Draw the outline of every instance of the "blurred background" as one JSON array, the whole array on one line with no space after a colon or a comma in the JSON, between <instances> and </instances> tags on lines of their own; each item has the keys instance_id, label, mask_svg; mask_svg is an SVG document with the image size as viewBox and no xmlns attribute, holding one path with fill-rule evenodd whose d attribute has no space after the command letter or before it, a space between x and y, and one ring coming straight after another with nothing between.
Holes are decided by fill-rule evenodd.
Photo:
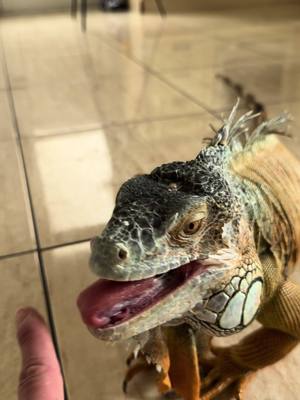
<instances>
[{"instance_id":1,"label":"blurred background","mask_svg":"<svg viewBox=\"0 0 300 400\"><path fill-rule=\"evenodd\" d=\"M300 126L300 3L296 0L250 0L241 2L236 0L143 0L102 0L85 2L62 0L1 0L0 5L0 227L0 399L15 400L20 360L15 338L14 315L17 308L26 305L36 306L48 320L61 359L66 382L67 400L125 400L121 390L121 383L125 368L126 345L108 346L93 338L82 324L75 304L78 293L95 279L88 267L89 239L100 233L112 210L117 189L123 181L135 174L149 171L162 162L194 158L201 147L203 138L211 134L209 124L220 127L220 116L230 110L236 99L235 93L215 76L221 73L244 85L245 90L264 103L269 116L286 109L294 116L292 132L296 136L290 147L300 156L300 148L297 136ZM245 399L299 400L300 384L299 380L300 350L296 350L284 360L261 372L251 383ZM157 399L154 388L136 380L130 387L128 399Z\"/></svg>"}]
</instances>

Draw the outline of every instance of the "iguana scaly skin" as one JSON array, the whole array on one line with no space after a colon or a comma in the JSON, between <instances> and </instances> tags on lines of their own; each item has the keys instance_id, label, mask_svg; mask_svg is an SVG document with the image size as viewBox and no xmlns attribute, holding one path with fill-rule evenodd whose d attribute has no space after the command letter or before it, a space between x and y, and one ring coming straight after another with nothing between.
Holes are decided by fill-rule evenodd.
<instances>
[{"instance_id":1,"label":"iguana scaly skin","mask_svg":"<svg viewBox=\"0 0 300 400\"><path fill-rule=\"evenodd\" d=\"M240 399L243 385L252 372L278 361L296 346L300 338L300 288L288 278L297 260L300 243L300 164L279 140L278 135L286 119L285 115L263 122L249 133L246 128L248 122L255 116L250 112L236 119L236 107L207 147L202 149L195 159L185 162L180 161L162 165L148 174L134 177L123 184L117 196L114 212L103 233L92 241L91 268L101 279L81 294L78 303L84 320L95 336L105 340L117 340L135 337L140 346L140 355L127 374L126 382L148 362L157 367L160 392L164 393L173 389L186 400L210 400L232 384L236 384L236 396ZM230 335L242 330L256 318L262 324L261 328L249 335L238 344L228 348L211 348L216 357L207 361L205 352L200 349L201 337ZM210 366L201 384L199 366Z\"/></svg>"}]
</instances>

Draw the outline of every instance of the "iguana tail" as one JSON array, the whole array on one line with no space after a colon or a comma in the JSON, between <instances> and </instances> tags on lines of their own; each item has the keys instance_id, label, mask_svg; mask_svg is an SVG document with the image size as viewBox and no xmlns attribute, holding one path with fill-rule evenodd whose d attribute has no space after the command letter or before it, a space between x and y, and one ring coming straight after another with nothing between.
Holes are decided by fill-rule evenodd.
<instances>
[{"instance_id":1,"label":"iguana tail","mask_svg":"<svg viewBox=\"0 0 300 400\"><path fill-rule=\"evenodd\" d=\"M222 80L227 86L231 88L238 97L242 100L243 100L247 108L247 109L252 110L256 114L260 114L256 122L258 124L266 120L267 119L267 115L265 107L263 103L259 102L253 94L245 92L245 91L244 87L240 84L236 82L235 82L230 78L221 74L219 74L215 76Z\"/></svg>"}]
</instances>

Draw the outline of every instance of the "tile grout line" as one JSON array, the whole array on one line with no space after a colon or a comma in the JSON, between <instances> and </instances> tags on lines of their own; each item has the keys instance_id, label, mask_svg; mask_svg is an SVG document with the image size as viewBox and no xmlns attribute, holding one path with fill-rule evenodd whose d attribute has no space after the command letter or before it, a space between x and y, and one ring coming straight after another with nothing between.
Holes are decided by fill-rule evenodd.
<instances>
[{"instance_id":1,"label":"tile grout line","mask_svg":"<svg viewBox=\"0 0 300 400\"><path fill-rule=\"evenodd\" d=\"M200 116L203 112L207 112L215 118L222 122L221 117L217 115L214 111L201 102L198 101L195 97L191 95L187 92L163 77L160 73L135 57L120 48L117 43L112 42L110 37L106 34L100 34L100 40L103 44L105 46L129 60L150 74L150 76L155 77L161 82L176 92L196 105L200 108L199 114ZM156 39L159 40L161 35L161 31ZM85 36L88 33L84 33Z\"/></svg>"},{"instance_id":2,"label":"tile grout line","mask_svg":"<svg viewBox=\"0 0 300 400\"><path fill-rule=\"evenodd\" d=\"M226 107L219 109L214 110L205 104L200 101L192 95L185 90L173 83L162 75L161 72L155 69L144 62L135 57L134 55L127 52L122 49L117 42L106 34L102 34L100 39L102 43L116 52L122 55L155 77L178 93L192 102L201 108L203 112L199 112L199 116L204 112L209 114L220 122L224 122L221 116L222 112L229 112L231 108L229 106L227 111ZM280 61L264 56L266 63L271 64L278 63ZM274 105L280 104L282 101L276 101L269 104L268 102L268 107ZM199 70L204 68L189 68L189 70ZM255 55L256 54L252 49L247 48L248 51L252 51ZM208 66L203 69L208 69L212 67ZM298 100L294 99L290 102L295 102Z\"/></svg>"},{"instance_id":3,"label":"tile grout line","mask_svg":"<svg viewBox=\"0 0 300 400\"><path fill-rule=\"evenodd\" d=\"M139 119L134 119L117 122L113 121L90 128L81 128L72 130L60 131L59 130L54 133L41 134L37 136L33 135L22 135L23 140L34 139L42 140L49 138L70 135L74 135L94 132L99 130L117 128L127 127L130 125L137 125L149 123L164 122L180 119L197 117L206 114L206 110L199 112L194 112L188 113L181 115L165 115L160 117Z\"/></svg>"},{"instance_id":4,"label":"tile grout line","mask_svg":"<svg viewBox=\"0 0 300 400\"><path fill-rule=\"evenodd\" d=\"M40 275L44 297L49 326L56 354L60 364L64 383L64 396L65 400L69 399L63 366L61 353L58 342L50 296L47 279L45 267L42 255L41 245L39 236L37 220L36 218L30 185L28 172L26 166L26 162L19 125L17 118L13 94L8 71L8 67L2 37L2 30L0 33L0 44L1 48L0 50L3 56L3 67L4 73L7 83L7 95L12 121L16 135L16 140L19 150L27 192L33 227L37 248L36 250L39 262Z\"/></svg>"},{"instance_id":5,"label":"tile grout line","mask_svg":"<svg viewBox=\"0 0 300 400\"><path fill-rule=\"evenodd\" d=\"M225 113L229 113L231 108L229 105L227 110L225 106L214 110L204 104L196 99L195 97L179 87L166 78L158 71L140 61L134 57L128 55L128 59L129 59L138 64L151 74L156 77L171 88L190 100L203 109L202 113L199 113L199 117L204 111L210 115L221 123L223 123L222 114ZM282 101L278 100L267 104L268 107L273 106L280 105ZM290 101L290 103L297 102L297 98ZM191 68L191 70L197 70L197 68ZM125 57L126 54L123 51L122 53ZM117 50L113 45L111 47Z\"/></svg>"},{"instance_id":6,"label":"tile grout line","mask_svg":"<svg viewBox=\"0 0 300 400\"><path fill-rule=\"evenodd\" d=\"M41 247L40 250L42 252L49 251L79 244L91 242L91 238L83 238L85 239L80 239L69 242L64 242L44 247ZM33 254L37 252L37 248L33 248L31 249L25 250L13 253L8 253L0 255L0 261L5 259L17 257L30 254Z\"/></svg>"},{"instance_id":7,"label":"tile grout line","mask_svg":"<svg viewBox=\"0 0 300 400\"><path fill-rule=\"evenodd\" d=\"M211 113L213 112L217 115L222 115L222 113L229 113L231 109L229 105L227 109L225 106L208 113L206 109L199 112L193 112L180 115L166 115L159 117L139 119L135 119L118 122L109 122L102 125L100 124L92 128L88 128L86 129L82 128L71 130L61 131L57 131L53 133L42 134L37 136L33 135L23 135L22 137L23 141L30 140L41 140L63 136L73 135L88 134L97 131L105 129L122 128L127 128L132 125L136 125L149 124L159 122L166 122L181 119L201 117L208 114L212 119L217 117ZM268 103L268 107L277 106L281 105L282 101L278 100L277 102L276 100ZM287 103L299 103L299 100L293 99ZM70 243L68 242L57 245L60 246L67 245ZM6 92L7 92L7 89L2 89ZM52 246L55 248L56 244Z\"/></svg>"},{"instance_id":8,"label":"tile grout line","mask_svg":"<svg viewBox=\"0 0 300 400\"><path fill-rule=\"evenodd\" d=\"M69 242L66 242L58 244L48 246L41 248L42 253L43 252L58 249L65 247L70 246L76 245L84 243L88 243L90 242L92 238L86 238L84 239L80 239Z\"/></svg>"},{"instance_id":9,"label":"tile grout line","mask_svg":"<svg viewBox=\"0 0 300 400\"><path fill-rule=\"evenodd\" d=\"M0 255L0 261L16 257L24 256L26 255L33 254L35 253L37 249L35 248L33 248L33 249L21 251L20 252L10 253L2 255Z\"/></svg>"}]
</instances>

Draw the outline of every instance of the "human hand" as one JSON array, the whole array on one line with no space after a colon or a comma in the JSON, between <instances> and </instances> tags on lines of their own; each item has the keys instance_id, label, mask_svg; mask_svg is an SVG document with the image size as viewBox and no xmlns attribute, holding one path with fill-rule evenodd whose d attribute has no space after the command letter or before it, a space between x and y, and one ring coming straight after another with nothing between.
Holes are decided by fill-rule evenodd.
<instances>
[{"instance_id":1,"label":"human hand","mask_svg":"<svg viewBox=\"0 0 300 400\"><path fill-rule=\"evenodd\" d=\"M22 367L20 377L18 392L18 400L64 400L63 381L59 365L48 329L44 321L37 311L32 308L25 308L19 310L16 315L17 336L22 356Z\"/></svg>"}]
</instances>

